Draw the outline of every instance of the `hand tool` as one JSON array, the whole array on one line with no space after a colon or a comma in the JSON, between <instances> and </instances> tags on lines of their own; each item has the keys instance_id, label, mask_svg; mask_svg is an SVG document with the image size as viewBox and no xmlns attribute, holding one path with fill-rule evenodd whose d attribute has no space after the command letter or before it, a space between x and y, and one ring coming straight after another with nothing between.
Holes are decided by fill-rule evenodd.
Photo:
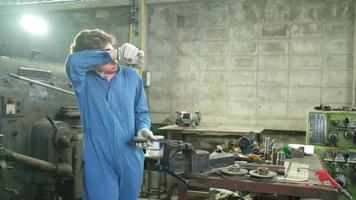
<instances>
[{"instance_id":1,"label":"hand tool","mask_svg":"<svg viewBox=\"0 0 356 200\"><path fill-rule=\"evenodd\" d=\"M326 170L313 170L306 168L298 168L298 172L301 169L303 169L315 172L315 174L319 179L322 185L325 181L329 181L338 191L338 192L342 194L346 199L351 200L353 199L351 195L345 189L341 187L339 183L334 180Z\"/></svg>"}]
</instances>

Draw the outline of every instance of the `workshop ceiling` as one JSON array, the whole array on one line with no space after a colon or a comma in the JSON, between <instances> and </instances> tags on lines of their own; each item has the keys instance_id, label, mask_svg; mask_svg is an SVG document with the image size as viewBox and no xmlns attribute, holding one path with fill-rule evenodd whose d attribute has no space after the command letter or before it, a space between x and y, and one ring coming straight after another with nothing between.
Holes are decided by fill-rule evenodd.
<instances>
[{"instance_id":1,"label":"workshop ceiling","mask_svg":"<svg viewBox=\"0 0 356 200\"><path fill-rule=\"evenodd\" d=\"M3 14L17 12L32 12L45 11L66 10L77 9L88 8L109 7L116 6L114 7L121 6L126 6L130 5L131 0L2 0L0 3L0 14Z\"/></svg>"}]
</instances>

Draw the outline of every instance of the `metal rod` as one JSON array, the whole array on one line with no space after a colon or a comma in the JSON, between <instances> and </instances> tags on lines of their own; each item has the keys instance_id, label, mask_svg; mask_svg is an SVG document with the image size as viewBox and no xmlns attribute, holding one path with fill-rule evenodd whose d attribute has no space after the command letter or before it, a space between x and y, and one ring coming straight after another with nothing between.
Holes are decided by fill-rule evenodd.
<instances>
[{"instance_id":1,"label":"metal rod","mask_svg":"<svg viewBox=\"0 0 356 200\"><path fill-rule=\"evenodd\" d=\"M24 81L29 83L34 84L47 88L57 91L62 92L62 93L70 95L75 96L75 93L71 91L67 90L57 87L51 85L38 81L28 78L21 76L18 75L13 73L9 73L8 75L13 78Z\"/></svg>"},{"instance_id":2,"label":"metal rod","mask_svg":"<svg viewBox=\"0 0 356 200\"><path fill-rule=\"evenodd\" d=\"M50 1L35 1L25 2L9 3L0 3L0 6L10 6L27 5L31 5L48 4L61 3L76 2L80 2L84 0L52 0Z\"/></svg>"},{"instance_id":3,"label":"metal rod","mask_svg":"<svg viewBox=\"0 0 356 200\"><path fill-rule=\"evenodd\" d=\"M21 154L12 151L8 149L6 149L6 158L9 160L17 162L31 167L35 169L52 173L62 177L72 177L73 171L72 167L69 164L63 163L54 164L46 161L35 158Z\"/></svg>"},{"instance_id":4,"label":"metal rod","mask_svg":"<svg viewBox=\"0 0 356 200\"><path fill-rule=\"evenodd\" d=\"M54 164L41 160L31 157L22 154L14 153L16 152L11 152L10 157L15 161L41 170L50 172L54 172L57 170L57 166Z\"/></svg>"},{"instance_id":5,"label":"metal rod","mask_svg":"<svg viewBox=\"0 0 356 200\"><path fill-rule=\"evenodd\" d=\"M355 107L356 103L356 20L356 14L354 17L354 21L353 38L353 64L352 71L353 69L352 84L352 99L351 104L352 102L352 107ZM356 10L356 2L355 2L353 7L354 13Z\"/></svg>"}]
</instances>

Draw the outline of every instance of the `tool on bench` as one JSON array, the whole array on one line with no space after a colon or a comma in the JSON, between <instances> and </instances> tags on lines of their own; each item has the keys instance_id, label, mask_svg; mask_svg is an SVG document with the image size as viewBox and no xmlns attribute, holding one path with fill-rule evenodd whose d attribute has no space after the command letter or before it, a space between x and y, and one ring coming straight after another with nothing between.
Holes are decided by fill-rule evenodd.
<instances>
[{"instance_id":1,"label":"tool on bench","mask_svg":"<svg viewBox=\"0 0 356 200\"><path fill-rule=\"evenodd\" d=\"M312 170L308 168L297 168L298 171L302 169L311 171L315 172L315 174L319 179L322 185L325 181L329 181L337 190L338 188L338 192L342 194L346 199L351 200L353 199L351 195L344 189L343 189L337 181L334 180L326 170Z\"/></svg>"},{"instance_id":2,"label":"tool on bench","mask_svg":"<svg viewBox=\"0 0 356 200\"><path fill-rule=\"evenodd\" d=\"M179 174L175 173L176 169L176 161L175 159L178 153L181 151L185 159L184 173L200 173L208 170L209 162L209 152L201 150L197 150L189 143L178 140L160 139L156 141L166 144L165 145L163 153L163 157L161 158L161 162L156 165L159 169L166 172L171 175L175 178L187 185L189 184L189 181L184 178ZM130 141L137 144L141 144L149 141L145 138L133 137Z\"/></svg>"},{"instance_id":3,"label":"tool on bench","mask_svg":"<svg viewBox=\"0 0 356 200\"><path fill-rule=\"evenodd\" d=\"M154 140L154 142L158 142L166 144L182 144L183 142L179 140L171 140L162 138L158 138L160 139ZM149 142L149 139L140 137L133 137L131 140L131 142L138 144L140 144L144 143Z\"/></svg>"}]
</instances>

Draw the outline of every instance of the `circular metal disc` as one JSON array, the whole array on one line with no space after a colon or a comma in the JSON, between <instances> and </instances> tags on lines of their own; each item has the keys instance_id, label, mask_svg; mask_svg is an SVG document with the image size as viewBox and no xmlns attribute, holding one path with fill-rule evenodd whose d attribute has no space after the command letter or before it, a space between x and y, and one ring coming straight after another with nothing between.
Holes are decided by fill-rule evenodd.
<instances>
[{"instance_id":1,"label":"circular metal disc","mask_svg":"<svg viewBox=\"0 0 356 200\"><path fill-rule=\"evenodd\" d=\"M258 172L258 170L252 170L248 172L250 173L249 174L256 177L265 178L271 178L277 175L277 173L272 171L268 171L268 174L266 175L260 175Z\"/></svg>"},{"instance_id":2,"label":"circular metal disc","mask_svg":"<svg viewBox=\"0 0 356 200\"><path fill-rule=\"evenodd\" d=\"M229 167L227 167L222 169L221 168L222 173L223 173L230 176L236 176L243 175L248 173L248 170L244 169L240 169L240 171L238 172L230 171Z\"/></svg>"}]
</instances>

